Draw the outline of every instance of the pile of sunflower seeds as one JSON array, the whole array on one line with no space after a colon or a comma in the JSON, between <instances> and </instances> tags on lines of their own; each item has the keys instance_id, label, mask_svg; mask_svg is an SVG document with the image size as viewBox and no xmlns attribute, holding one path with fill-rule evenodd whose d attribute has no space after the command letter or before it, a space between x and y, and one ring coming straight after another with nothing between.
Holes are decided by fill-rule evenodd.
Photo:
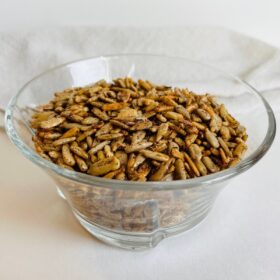
<instances>
[{"instance_id":1,"label":"pile of sunflower seeds","mask_svg":"<svg viewBox=\"0 0 280 280\"><path fill-rule=\"evenodd\" d=\"M31 127L37 132L33 138L36 150L42 157L55 163L62 167L96 176L112 179L139 181L164 181L185 179L202 176L228 168L235 165L239 162L247 148L246 142L247 138L246 130L227 110L223 104L218 104L212 95L198 95L186 89L174 88L167 86L155 85L149 81L139 80L134 82L130 77L116 79L111 83L101 80L90 86L67 89L61 92L55 93L54 99L47 104L38 107L31 120Z\"/></svg>"}]
</instances>

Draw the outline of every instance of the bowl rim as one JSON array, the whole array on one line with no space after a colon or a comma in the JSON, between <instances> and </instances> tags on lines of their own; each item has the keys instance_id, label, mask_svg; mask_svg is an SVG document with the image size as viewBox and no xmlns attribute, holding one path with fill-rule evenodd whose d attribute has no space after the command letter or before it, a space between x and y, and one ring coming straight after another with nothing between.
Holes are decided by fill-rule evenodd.
<instances>
[{"instance_id":1,"label":"bowl rim","mask_svg":"<svg viewBox=\"0 0 280 280\"><path fill-rule=\"evenodd\" d=\"M261 159L272 145L276 132L276 120L271 106L257 90L247 82L236 76L223 71L206 63L190 59L185 57L164 55L148 53L129 53L125 54L111 54L102 56L93 56L64 63L49 69L37 75L22 86L14 97L12 97L8 104L5 115L5 125L6 131L10 139L21 152L24 156L50 173L55 173L65 178L76 181L80 183L89 185L92 187L101 186L101 187L122 189L131 190L163 190L186 189L194 187L198 185L208 185L225 181L245 171L251 167ZM87 60L100 59L112 59L122 57L134 57L132 56L159 57L157 58L178 59L188 61L213 70L242 84L259 97L265 107L268 118L268 128L265 136L262 142L256 150L249 156L239 162L236 166L211 174L199 177L183 180L147 182L125 181L103 178L65 169L49 161L44 159L31 149L24 142L17 133L13 125L14 115L14 110L17 108L16 103L19 96L32 82L49 73Z\"/></svg>"}]
</instances>

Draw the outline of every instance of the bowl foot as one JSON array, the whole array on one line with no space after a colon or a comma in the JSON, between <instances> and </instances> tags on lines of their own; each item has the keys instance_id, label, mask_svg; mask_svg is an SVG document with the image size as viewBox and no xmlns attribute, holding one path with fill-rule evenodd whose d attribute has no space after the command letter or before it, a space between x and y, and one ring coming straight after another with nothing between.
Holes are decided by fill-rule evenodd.
<instances>
[{"instance_id":1,"label":"bowl foot","mask_svg":"<svg viewBox=\"0 0 280 280\"><path fill-rule=\"evenodd\" d=\"M85 219L77 212L73 210L75 216L83 227L90 233L95 237L107 244L124 249L136 251L140 251L150 249L156 247L159 243L161 241L166 238L186 231L194 227L204 220L208 213L210 209L206 209L208 210L194 219L190 219L184 223L182 223L173 227L163 229L150 233L140 233L122 232L114 230L103 228L105 227L98 226L89 222Z\"/></svg>"}]
</instances>

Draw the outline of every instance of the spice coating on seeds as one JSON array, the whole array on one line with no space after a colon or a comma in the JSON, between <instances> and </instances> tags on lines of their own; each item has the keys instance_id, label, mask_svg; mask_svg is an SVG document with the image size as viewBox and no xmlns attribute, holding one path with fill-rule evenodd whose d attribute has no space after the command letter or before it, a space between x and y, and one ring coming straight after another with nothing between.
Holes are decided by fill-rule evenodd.
<instances>
[{"instance_id":1,"label":"spice coating on seeds","mask_svg":"<svg viewBox=\"0 0 280 280\"><path fill-rule=\"evenodd\" d=\"M33 138L36 151L44 158L53 162L62 167L96 176L120 180L145 181L183 180L206 175L220 171L235 165L241 160L247 149L246 141L248 137L246 130L228 111L224 104L219 104L212 95L206 94L202 95L196 94L186 89L177 88L161 85L156 85L149 81L141 80L135 81L130 77L116 79L111 83L101 80L90 86L69 89L55 93L54 97L48 104L38 106L37 111L32 115L31 125L36 134Z\"/></svg>"}]
</instances>

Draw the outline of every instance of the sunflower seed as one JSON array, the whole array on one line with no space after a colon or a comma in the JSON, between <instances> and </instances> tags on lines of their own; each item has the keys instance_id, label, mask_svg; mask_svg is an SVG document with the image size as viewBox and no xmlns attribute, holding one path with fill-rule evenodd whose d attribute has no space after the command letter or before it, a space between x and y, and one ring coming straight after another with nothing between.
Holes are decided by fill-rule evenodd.
<instances>
[{"instance_id":1,"label":"sunflower seed","mask_svg":"<svg viewBox=\"0 0 280 280\"><path fill-rule=\"evenodd\" d=\"M179 120L179 121L184 119L183 115L175 112L169 111L165 113L164 112L164 116L168 119L175 120Z\"/></svg>"},{"instance_id":2,"label":"sunflower seed","mask_svg":"<svg viewBox=\"0 0 280 280\"><path fill-rule=\"evenodd\" d=\"M219 142L214 133L207 129L205 133L205 136L210 145L214 148L218 148L220 144L219 143Z\"/></svg>"},{"instance_id":3,"label":"sunflower seed","mask_svg":"<svg viewBox=\"0 0 280 280\"><path fill-rule=\"evenodd\" d=\"M70 147L70 150L75 154L80 157L84 159L88 159L89 158L88 154L85 150L78 146L77 142L73 142Z\"/></svg>"},{"instance_id":4,"label":"sunflower seed","mask_svg":"<svg viewBox=\"0 0 280 280\"><path fill-rule=\"evenodd\" d=\"M220 132L221 136L224 141L228 141L231 137L229 128L228 128L224 126L222 126L220 130Z\"/></svg>"},{"instance_id":5,"label":"sunflower seed","mask_svg":"<svg viewBox=\"0 0 280 280\"><path fill-rule=\"evenodd\" d=\"M205 166L202 162L203 161L198 160L194 160L196 161L194 162L201 175L205 176L206 174L207 176L208 171L207 173L207 168Z\"/></svg>"},{"instance_id":6,"label":"sunflower seed","mask_svg":"<svg viewBox=\"0 0 280 280\"><path fill-rule=\"evenodd\" d=\"M168 123L162 123L159 127L157 131L156 140L157 142L166 135L168 131L169 125Z\"/></svg>"},{"instance_id":7,"label":"sunflower seed","mask_svg":"<svg viewBox=\"0 0 280 280\"><path fill-rule=\"evenodd\" d=\"M75 160L71 152L70 151L68 144L64 144L62 147L62 154L63 160L65 163L66 164L70 166L74 166L75 164Z\"/></svg>"},{"instance_id":8,"label":"sunflower seed","mask_svg":"<svg viewBox=\"0 0 280 280\"><path fill-rule=\"evenodd\" d=\"M183 180L187 179L188 176L186 171L185 168L184 163L182 159L176 159L175 164L175 169L176 177L179 179Z\"/></svg>"},{"instance_id":9,"label":"sunflower seed","mask_svg":"<svg viewBox=\"0 0 280 280\"><path fill-rule=\"evenodd\" d=\"M50 129L55 127L61 124L65 121L65 118L61 117L53 117L53 118L43 121L40 123L40 127L43 129Z\"/></svg>"},{"instance_id":10,"label":"sunflower seed","mask_svg":"<svg viewBox=\"0 0 280 280\"><path fill-rule=\"evenodd\" d=\"M92 111L93 114L97 117L102 120L107 121L109 120L109 116L106 114L107 113L102 111L98 108L93 108Z\"/></svg>"},{"instance_id":11,"label":"sunflower seed","mask_svg":"<svg viewBox=\"0 0 280 280\"><path fill-rule=\"evenodd\" d=\"M210 114L206 111L207 110L201 109L200 108L196 110L197 113L201 118L202 119L205 121L209 121L211 118Z\"/></svg>"},{"instance_id":12,"label":"sunflower seed","mask_svg":"<svg viewBox=\"0 0 280 280\"><path fill-rule=\"evenodd\" d=\"M141 142L143 143L138 143L130 146L126 146L125 148L125 152L128 153L130 153L142 150L147 148L153 145L153 143L151 142Z\"/></svg>"},{"instance_id":13,"label":"sunflower seed","mask_svg":"<svg viewBox=\"0 0 280 280\"><path fill-rule=\"evenodd\" d=\"M140 131L148 129L152 127L152 122L147 120L148 121L144 121L136 123L135 125L131 127L132 132L133 130Z\"/></svg>"},{"instance_id":14,"label":"sunflower seed","mask_svg":"<svg viewBox=\"0 0 280 280\"><path fill-rule=\"evenodd\" d=\"M98 151L103 149L104 147L110 143L110 141L104 141L91 148L88 152L90 155L97 153Z\"/></svg>"},{"instance_id":15,"label":"sunflower seed","mask_svg":"<svg viewBox=\"0 0 280 280\"><path fill-rule=\"evenodd\" d=\"M120 161L115 157L109 157L111 158L106 158L98 161L92 164L89 169L89 173L92 175L97 176L104 175L111 171L116 170L120 167Z\"/></svg>"},{"instance_id":16,"label":"sunflower seed","mask_svg":"<svg viewBox=\"0 0 280 280\"><path fill-rule=\"evenodd\" d=\"M152 181L158 181L162 180L165 175L168 171L169 167L173 160L171 159L169 159L169 160L162 164L161 164L159 168L150 178Z\"/></svg>"},{"instance_id":17,"label":"sunflower seed","mask_svg":"<svg viewBox=\"0 0 280 280\"><path fill-rule=\"evenodd\" d=\"M53 142L53 146L58 146L66 144L72 142L76 140L76 137L71 137L67 138L64 138L56 140Z\"/></svg>"},{"instance_id":18,"label":"sunflower seed","mask_svg":"<svg viewBox=\"0 0 280 280\"><path fill-rule=\"evenodd\" d=\"M191 144L189 147L189 149L190 155L193 160L200 160L202 156L201 150L200 149L198 145L196 144Z\"/></svg>"},{"instance_id":19,"label":"sunflower seed","mask_svg":"<svg viewBox=\"0 0 280 280\"><path fill-rule=\"evenodd\" d=\"M210 157L204 157L203 156L202 161L210 172L215 173L213 172L218 172L219 170L218 166L212 161Z\"/></svg>"},{"instance_id":20,"label":"sunflower seed","mask_svg":"<svg viewBox=\"0 0 280 280\"><path fill-rule=\"evenodd\" d=\"M79 129L78 127L74 127L72 128L67 131L60 137L61 139L65 138L74 137L79 133Z\"/></svg>"},{"instance_id":21,"label":"sunflower seed","mask_svg":"<svg viewBox=\"0 0 280 280\"><path fill-rule=\"evenodd\" d=\"M83 159L76 155L74 155L75 161L76 161L79 168L82 172L86 172L88 169L88 167L86 163Z\"/></svg>"},{"instance_id":22,"label":"sunflower seed","mask_svg":"<svg viewBox=\"0 0 280 280\"><path fill-rule=\"evenodd\" d=\"M111 140L122 137L124 135L121 133L113 133L111 134L103 134L97 137L98 139L103 140Z\"/></svg>"},{"instance_id":23,"label":"sunflower seed","mask_svg":"<svg viewBox=\"0 0 280 280\"><path fill-rule=\"evenodd\" d=\"M92 117L89 117L85 118L80 122L84 125L90 125L95 124L99 122L99 119L97 118Z\"/></svg>"},{"instance_id":24,"label":"sunflower seed","mask_svg":"<svg viewBox=\"0 0 280 280\"><path fill-rule=\"evenodd\" d=\"M247 149L247 147L245 143L241 142L235 147L235 148L233 152L233 155L239 157L237 158L241 158Z\"/></svg>"},{"instance_id":25,"label":"sunflower seed","mask_svg":"<svg viewBox=\"0 0 280 280\"><path fill-rule=\"evenodd\" d=\"M169 158L170 157L165 154L157 152L155 152L148 150L142 149L144 150L140 150L141 155L142 154L147 158L153 159L159 161L168 161Z\"/></svg>"}]
</instances>

